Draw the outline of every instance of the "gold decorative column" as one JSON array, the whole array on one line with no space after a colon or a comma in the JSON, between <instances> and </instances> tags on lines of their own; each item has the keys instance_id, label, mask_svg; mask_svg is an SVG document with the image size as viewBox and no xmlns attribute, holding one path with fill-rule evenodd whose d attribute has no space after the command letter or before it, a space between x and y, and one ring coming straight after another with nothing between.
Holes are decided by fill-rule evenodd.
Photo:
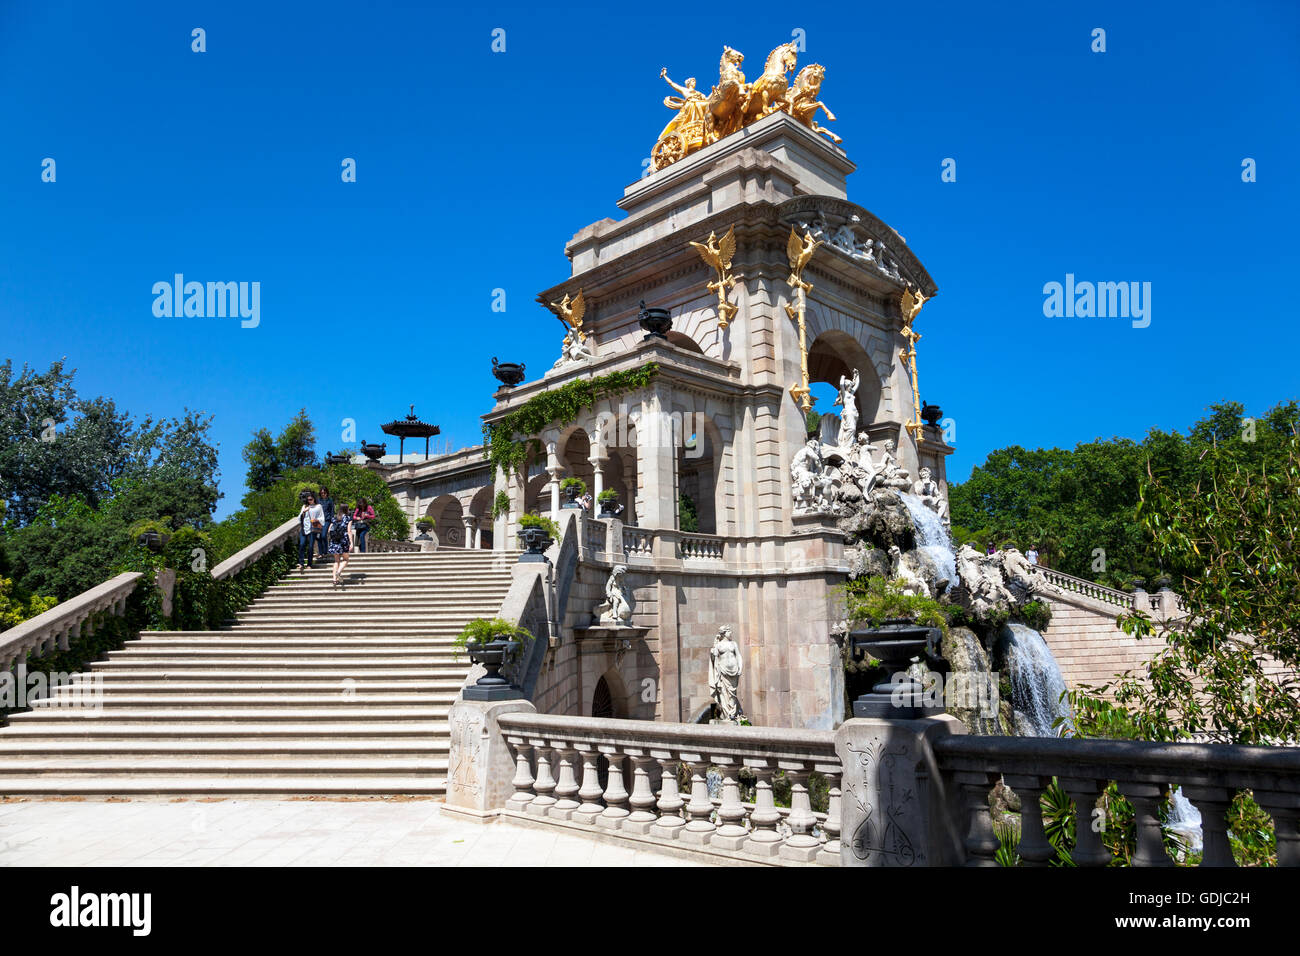
<instances>
[{"instance_id":1,"label":"gold decorative column","mask_svg":"<svg viewBox=\"0 0 1300 956\"><path fill-rule=\"evenodd\" d=\"M900 309L904 322L901 333L908 345L900 351L900 357L909 368L914 394L914 419L905 426L915 441L922 433L921 408L916 360L916 343L922 336L913 329L913 322L927 299L919 291L908 288L903 291L900 302Z\"/></svg>"},{"instance_id":2,"label":"gold decorative column","mask_svg":"<svg viewBox=\"0 0 1300 956\"><path fill-rule=\"evenodd\" d=\"M786 247L791 273L787 281L795 292L795 305L786 305L786 311L791 319L797 321L799 332L799 342L801 357L801 381L790 388L791 395L806 415L812 408L809 385L808 354L806 335L806 293L812 290L813 286L802 278L802 273L817 247L823 243L819 240L814 240L806 230L802 241L793 227Z\"/></svg>"},{"instance_id":3,"label":"gold decorative column","mask_svg":"<svg viewBox=\"0 0 1300 956\"><path fill-rule=\"evenodd\" d=\"M739 308L727 301L727 291L733 287L740 276L729 272L736 247L733 224L719 242L712 231L706 243L689 242L697 251L701 257L717 273L717 279L708 283L707 288L718 295L718 325L721 330L725 330Z\"/></svg>"}]
</instances>

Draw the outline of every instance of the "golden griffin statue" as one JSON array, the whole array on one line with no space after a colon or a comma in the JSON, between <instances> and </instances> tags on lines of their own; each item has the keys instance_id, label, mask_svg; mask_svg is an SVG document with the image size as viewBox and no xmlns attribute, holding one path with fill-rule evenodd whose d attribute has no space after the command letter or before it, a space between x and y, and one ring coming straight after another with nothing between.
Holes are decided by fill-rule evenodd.
<instances>
[{"instance_id":1,"label":"golden griffin statue","mask_svg":"<svg viewBox=\"0 0 1300 956\"><path fill-rule=\"evenodd\" d=\"M796 47L792 41L777 47L768 57L762 74L751 83L747 83L741 68L743 54L726 46L720 60L718 81L708 96L697 89L694 76L680 86L668 78L666 67L659 72L678 95L666 97L663 104L677 112L661 133L651 153L653 169L660 170L688 155L774 112L784 111L815 132L825 134L838 144L841 139L818 124L813 117L820 108L832 122L836 118L819 98L825 68L818 64L811 64L800 70L791 86L788 75L796 68Z\"/></svg>"},{"instance_id":2,"label":"golden griffin statue","mask_svg":"<svg viewBox=\"0 0 1300 956\"><path fill-rule=\"evenodd\" d=\"M914 419L904 426L915 439L923 433L916 360L916 343L922 336L914 330L913 323L927 299L920 291L909 286L903 290L900 299L900 313L903 318L903 326L900 333L907 344L900 352L900 358L910 371L914 395Z\"/></svg>"},{"instance_id":3,"label":"golden griffin statue","mask_svg":"<svg viewBox=\"0 0 1300 956\"><path fill-rule=\"evenodd\" d=\"M587 336L583 326L583 321L586 306L583 292L581 288L572 302L567 292L559 303L551 302L550 306L552 310L560 320L572 333L576 333L580 342L585 342Z\"/></svg>"}]
</instances>

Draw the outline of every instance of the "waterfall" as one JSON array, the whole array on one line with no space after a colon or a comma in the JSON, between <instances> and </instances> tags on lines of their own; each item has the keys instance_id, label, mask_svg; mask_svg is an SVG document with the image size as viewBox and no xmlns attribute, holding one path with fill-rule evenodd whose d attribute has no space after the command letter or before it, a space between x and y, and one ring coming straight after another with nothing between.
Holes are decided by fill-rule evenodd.
<instances>
[{"instance_id":1,"label":"waterfall","mask_svg":"<svg viewBox=\"0 0 1300 956\"><path fill-rule=\"evenodd\" d=\"M1181 787L1176 787L1170 795L1170 807L1163 827L1191 852L1200 853L1203 848L1202 814L1186 797L1182 792Z\"/></svg>"},{"instance_id":2,"label":"waterfall","mask_svg":"<svg viewBox=\"0 0 1300 956\"><path fill-rule=\"evenodd\" d=\"M1012 702L1017 734L1022 736L1055 737L1057 732L1052 725L1057 718L1064 717L1070 732L1074 731L1074 716L1067 701L1061 697L1067 690L1062 674L1047 644L1039 632L1023 624L1010 622L1003 630L1004 656L1012 691Z\"/></svg>"},{"instance_id":3,"label":"waterfall","mask_svg":"<svg viewBox=\"0 0 1300 956\"><path fill-rule=\"evenodd\" d=\"M941 518L915 495L900 492L899 497L907 508L916 529L916 548L930 557L937 569L939 582L946 579L954 586L957 582L954 548L948 531Z\"/></svg>"}]
</instances>

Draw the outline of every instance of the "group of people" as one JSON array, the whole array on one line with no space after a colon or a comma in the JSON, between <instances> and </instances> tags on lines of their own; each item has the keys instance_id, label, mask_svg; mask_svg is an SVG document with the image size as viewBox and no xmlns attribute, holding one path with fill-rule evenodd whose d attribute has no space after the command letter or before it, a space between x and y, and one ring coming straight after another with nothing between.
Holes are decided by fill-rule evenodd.
<instances>
[{"instance_id":1,"label":"group of people","mask_svg":"<svg viewBox=\"0 0 1300 956\"><path fill-rule=\"evenodd\" d=\"M321 557L333 556L333 585L343 587L342 574L346 571L349 556L354 548L362 553L366 553L366 540L370 526L377 518L373 508L363 496L350 508L344 503L334 501L326 487L322 486L317 494L303 492L301 499L298 558L301 571L314 566L313 559L318 552Z\"/></svg>"},{"instance_id":2,"label":"group of people","mask_svg":"<svg viewBox=\"0 0 1300 956\"><path fill-rule=\"evenodd\" d=\"M1030 565L1035 566L1039 565L1039 553L1036 546L1032 546L1023 553L1026 560ZM986 554L991 556L996 554L998 550L995 544L991 542L987 545Z\"/></svg>"}]
</instances>

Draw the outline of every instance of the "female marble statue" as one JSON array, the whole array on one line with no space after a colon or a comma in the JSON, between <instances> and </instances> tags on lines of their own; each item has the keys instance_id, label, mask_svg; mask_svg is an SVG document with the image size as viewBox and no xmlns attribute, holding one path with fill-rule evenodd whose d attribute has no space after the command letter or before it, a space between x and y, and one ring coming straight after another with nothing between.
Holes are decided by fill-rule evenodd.
<instances>
[{"instance_id":1,"label":"female marble statue","mask_svg":"<svg viewBox=\"0 0 1300 956\"><path fill-rule=\"evenodd\" d=\"M860 371L854 368L851 379L845 376L840 376L838 395L835 405L842 406L841 423L837 441L838 448L847 448L852 445L857 429L859 415L856 400L856 394L860 384Z\"/></svg>"},{"instance_id":2,"label":"female marble statue","mask_svg":"<svg viewBox=\"0 0 1300 956\"><path fill-rule=\"evenodd\" d=\"M738 695L738 686L743 667L737 643L733 639L730 625L723 625L719 629L710 652L708 680L718 719L723 722L738 723L743 714Z\"/></svg>"}]
</instances>

